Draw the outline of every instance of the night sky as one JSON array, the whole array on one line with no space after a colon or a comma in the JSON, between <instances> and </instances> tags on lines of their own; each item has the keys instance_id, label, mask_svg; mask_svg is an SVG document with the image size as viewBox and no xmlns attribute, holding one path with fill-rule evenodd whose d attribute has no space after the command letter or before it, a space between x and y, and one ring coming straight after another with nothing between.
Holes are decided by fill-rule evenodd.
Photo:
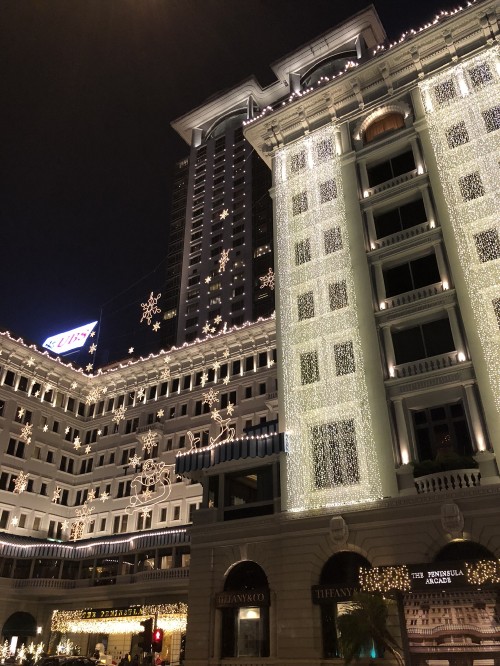
<instances>
[{"instance_id":1,"label":"night sky","mask_svg":"<svg viewBox=\"0 0 500 666\"><path fill-rule=\"evenodd\" d=\"M0 76L2 95L0 106L0 194L1 256L0 328L40 345L48 336L102 317L102 331L108 331L108 344L119 351L139 341L140 302L162 289L166 267L171 183L174 162L188 154L188 148L169 125L171 121L195 107L214 94L254 74L263 86L274 81L269 64L368 5L364 0L203 0L0 0ZM455 8L456 3L430 1L374 0L390 40L398 38L404 29L421 26L442 9ZM155 344L155 334L148 330L144 348ZM111 323L120 316L120 327Z\"/></svg>"}]
</instances>

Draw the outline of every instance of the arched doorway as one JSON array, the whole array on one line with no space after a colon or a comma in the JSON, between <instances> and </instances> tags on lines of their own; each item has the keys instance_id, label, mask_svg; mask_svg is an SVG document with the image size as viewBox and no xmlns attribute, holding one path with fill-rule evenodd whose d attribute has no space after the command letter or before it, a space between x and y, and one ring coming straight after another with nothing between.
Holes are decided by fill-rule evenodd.
<instances>
[{"instance_id":1,"label":"arched doorway","mask_svg":"<svg viewBox=\"0 0 500 666\"><path fill-rule=\"evenodd\" d=\"M437 554L434 559L435 562L465 561L476 560L492 560L496 559L494 554L486 547L478 543L471 541L460 540L458 541L453 541L445 545Z\"/></svg>"},{"instance_id":2,"label":"arched doorway","mask_svg":"<svg viewBox=\"0 0 500 666\"><path fill-rule=\"evenodd\" d=\"M323 567L320 577L319 587L336 591L335 596L326 594L321 606L323 649L323 656L328 659L341 657L337 624L337 619L346 609L354 592L358 590L359 584L359 567L371 568L370 562L360 554L349 551L342 551L330 557Z\"/></svg>"},{"instance_id":3,"label":"arched doorway","mask_svg":"<svg viewBox=\"0 0 500 666\"><path fill-rule=\"evenodd\" d=\"M260 566L252 561L244 561L234 566L228 574L225 581L223 594L219 596L222 615L221 657L269 657L269 587L266 574Z\"/></svg>"},{"instance_id":4,"label":"arched doorway","mask_svg":"<svg viewBox=\"0 0 500 666\"><path fill-rule=\"evenodd\" d=\"M16 612L11 614L4 624L2 629L3 641L7 639L11 646L11 650L14 651L23 644L27 645L36 637L37 631L37 626L35 618L29 613L25 612Z\"/></svg>"}]
</instances>

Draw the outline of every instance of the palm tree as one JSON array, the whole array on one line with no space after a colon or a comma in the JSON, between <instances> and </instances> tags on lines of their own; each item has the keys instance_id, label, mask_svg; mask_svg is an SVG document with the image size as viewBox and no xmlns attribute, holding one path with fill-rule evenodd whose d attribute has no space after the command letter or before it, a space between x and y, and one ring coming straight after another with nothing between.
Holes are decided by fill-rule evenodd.
<instances>
[{"instance_id":1,"label":"palm tree","mask_svg":"<svg viewBox=\"0 0 500 666\"><path fill-rule=\"evenodd\" d=\"M400 647L386 627L388 615L388 603L381 595L364 593L354 593L349 610L337 618L337 624L340 634L340 644L346 665L350 664L352 660L364 651L370 650L374 644L379 648L392 654L399 665L404 666L404 661Z\"/></svg>"}]
</instances>

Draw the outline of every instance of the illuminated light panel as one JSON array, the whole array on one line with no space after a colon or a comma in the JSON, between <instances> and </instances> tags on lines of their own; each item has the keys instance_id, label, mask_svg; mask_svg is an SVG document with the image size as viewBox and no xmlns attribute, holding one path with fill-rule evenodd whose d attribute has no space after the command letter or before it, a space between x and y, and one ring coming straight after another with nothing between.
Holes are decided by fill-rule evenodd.
<instances>
[{"instance_id":1,"label":"illuminated light panel","mask_svg":"<svg viewBox=\"0 0 500 666\"><path fill-rule=\"evenodd\" d=\"M500 294L500 227L498 213L500 202L499 178L500 118L500 84L498 68L500 49L496 46L478 55L427 79L419 84L433 147L457 245L459 258L468 290L478 332L487 365L495 403L500 410L500 331L493 302Z\"/></svg>"},{"instance_id":2,"label":"illuminated light panel","mask_svg":"<svg viewBox=\"0 0 500 666\"><path fill-rule=\"evenodd\" d=\"M57 334L46 339L42 346L47 349L55 353L63 354L82 347L86 342L97 323L96 321L87 324L63 333Z\"/></svg>"},{"instance_id":3,"label":"illuminated light panel","mask_svg":"<svg viewBox=\"0 0 500 666\"><path fill-rule=\"evenodd\" d=\"M406 565L398 566L376 567L370 569L361 567L359 571L359 581L360 587L363 592L374 593L383 593L395 590L403 592L411 590L411 580L409 571Z\"/></svg>"},{"instance_id":4,"label":"illuminated light panel","mask_svg":"<svg viewBox=\"0 0 500 666\"><path fill-rule=\"evenodd\" d=\"M282 373L283 399L288 455L287 461L288 511L297 511L373 501L381 497L381 481L375 449L360 340L347 226L343 196L340 157L336 154L335 134L337 127L332 124L276 152L274 163L277 241L276 262L280 291L280 326L283 354ZM307 159L297 158L302 151ZM333 180L336 186L324 187Z\"/></svg>"}]
</instances>

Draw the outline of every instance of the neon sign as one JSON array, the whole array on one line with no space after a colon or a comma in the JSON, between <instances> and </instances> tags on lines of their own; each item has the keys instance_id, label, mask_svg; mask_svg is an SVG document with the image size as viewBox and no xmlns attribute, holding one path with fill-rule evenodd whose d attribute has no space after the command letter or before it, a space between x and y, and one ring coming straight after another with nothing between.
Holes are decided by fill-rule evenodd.
<instances>
[{"instance_id":1,"label":"neon sign","mask_svg":"<svg viewBox=\"0 0 500 666\"><path fill-rule=\"evenodd\" d=\"M85 343L96 325L98 321L95 321L63 333L57 334L46 339L42 346L47 349L55 353L62 354L66 353L75 349L81 348Z\"/></svg>"}]
</instances>

